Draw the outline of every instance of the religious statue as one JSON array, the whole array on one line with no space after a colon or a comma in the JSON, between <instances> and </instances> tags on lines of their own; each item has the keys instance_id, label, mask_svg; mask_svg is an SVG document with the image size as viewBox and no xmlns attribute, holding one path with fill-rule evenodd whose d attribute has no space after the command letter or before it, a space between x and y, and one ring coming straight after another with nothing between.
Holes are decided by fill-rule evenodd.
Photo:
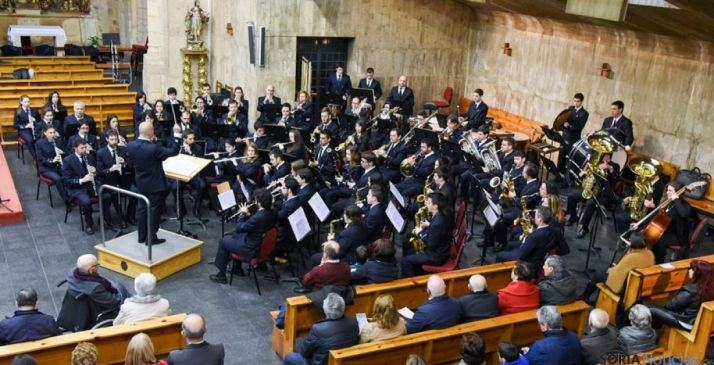
<instances>
[{"instance_id":1,"label":"religious statue","mask_svg":"<svg viewBox=\"0 0 714 365\"><path fill-rule=\"evenodd\" d=\"M203 42L199 40L200 38L203 25L208 23L209 19L208 14L199 6L199 0L195 0L193 7L186 13L185 21L187 40L187 48L192 49L203 49Z\"/></svg>"}]
</instances>

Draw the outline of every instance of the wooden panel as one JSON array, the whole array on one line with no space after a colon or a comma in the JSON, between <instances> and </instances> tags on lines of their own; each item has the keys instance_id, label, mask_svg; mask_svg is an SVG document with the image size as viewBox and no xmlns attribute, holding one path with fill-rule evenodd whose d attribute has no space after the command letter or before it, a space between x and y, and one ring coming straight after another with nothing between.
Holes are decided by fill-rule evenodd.
<instances>
[{"instance_id":1,"label":"wooden panel","mask_svg":"<svg viewBox=\"0 0 714 365\"><path fill-rule=\"evenodd\" d=\"M19 104L19 96L25 94L31 97L31 99L41 99L41 101L33 100L33 107L37 107L41 104L45 102L47 97L51 91L57 91L64 98L66 94L82 94L120 92L128 92L128 84L106 84L100 83L96 85L58 86L25 86L21 87L11 86L4 86L0 87L0 98L13 97ZM68 101L63 100L63 103L72 104Z\"/></svg>"},{"instance_id":2,"label":"wooden panel","mask_svg":"<svg viewBox=\"0 0 714 365\"><path fill-rule=\"evenodd\" d=\"M103 75L98 77L75 79L35 80L0 80L0 88L8 86L18 87L19 86L65 86L72 85L76 86L81 85L101 85L113 82L113 77L103 77Z\"/></svg>"}]
</instances>

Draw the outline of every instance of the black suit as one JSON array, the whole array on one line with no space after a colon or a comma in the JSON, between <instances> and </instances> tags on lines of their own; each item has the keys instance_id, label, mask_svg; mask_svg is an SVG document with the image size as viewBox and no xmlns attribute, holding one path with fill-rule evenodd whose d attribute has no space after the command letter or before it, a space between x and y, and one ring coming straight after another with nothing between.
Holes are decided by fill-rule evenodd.
<instances>
[{"instance_id":1,"label":"black suit","mask_svg":"<svg viewBox=\"0 0 714 365\"><path fill-rule=\"evenodd\" d=\"M336 122L332 121L328 124L322 123L318 126L320 132L327 132L331 139L331 145L335 146L339 140L340 136L340 125ZM315 137L319 139L319 135Z\"/></svg>"},{"instance_id":2,"label":"black suit","mask_svg":"<svg viewBox=\"0 0 714 365\"><path fill-rule=\"evenodd\" d=\"M435 163L438 158L437 153L431 153L431 154L423 158L416 163L414 167L414 172L413 176L407 178L403 181L396 185L397 188L402 195L409 198L414 197L422 193L424 188L424 184L428 176L433 172Z\"/></svg>"},{"instance_id":3,"label":"black suit","mask_svg":"<svg viewBox=\"0 0 714 365\"><path fill-rule=\"evenodd\" d=\"M511 246L511 250L507 251L498 252L496 256L497 262L502 262L514 260L520 260L528 262L534 270L540 269L550 249L561 247L563 240L562 234L558 227L547 226L535 228L521 245L520 241L516 242Z\"/></svg>"},{"instance_id":4,"label":"black suit","mask_svg":"<svg viewBox=\"0 0 714 365\"><path fill-rule=\"evenodd\" d=\"M281 105L281 98L274 96L272 97L273 103L266 103L265 100L266 96L261 96L258 100L257 111L261 112L260 113L259 120L266 122L270 122L275 119L277 115L273 114L268 114L265 110L265 105L270 104Z\"/></svg>"},{"instance_id":5,"label":"black suit","mask_svg":"<svg viewBox=\"0 0 714 365\"><path fill-rule=\"evenodd\" d=\"M465 323L498 316L499 312L498 305L498 296L494 293L490 292L487 290L476 292L470 292L457 299L461 307L461 322Z\"/></svg>"},{"instance_id":6,"label":"black suit","mask_svg":"<svg viewBox=\"0 0 714 365\"><path fill-rule=\"evenodd\" d=\"M488 105L482 101L478 105L474 102L471 103L467 112L463 116L468 122L467 128L477 128L485 124L488 111Z\"/></svg>"},{"instance_id":7,"label":"black suit","mask_svg":"<svg viewBox=\"0 0 714 365\"><path fill-rule=\"evenodd\" d=\"M387 215L386 214L386 204L378 204L371 206L365 204L363 210L365 213L364 224L367 230L370 242L379 238L383 231L385 226L389 224Z\"/></svg>"},{"instance_id":8,"label":"black suit","mask_svg":"<svg viewBox=\"0 0 714 365\"><path fill-rule=\"evenodd\" d=\"M451 241L452 217L448 217L444 214L440 213L436 213L432 218L429 225L426 230L426 235L423 230L420 234L425 244L425 249L423 253L414 253L413 248L410 244L405 246L406 251L413 253L403 257L402 262L402 277L409 277L417 275L422 271L420 267L424 264L435 265L441 265L449 258Z\"/></svg>"},{"instance_id":9,"label":"black suit","mask_svg":"<svg viewBox=\"0 0 714 365\"><path fill-rule=\"evenodd\" d=\"M382 260L378 258L368 260L365 264L358 267L356 270L351 272L351 279L353 284L358 285L387 282L395 280L398 278L398 269L396 261L393 258L389 260Z\"/></svg>"},{"instance_id":10,"label":"black suit","mask_svg":"<svg viewBox=\"0 0 714 365\"><path fill-rule=\"evenodd\" d=\"M302 204L301 200L296 197L293 197L282 202L279 207L276 205L277 213L277 221L278 233L277 244L280 249L285 250L295 244L295 237L288 219L289 216L299 209Z\"/></svg>"},{"instance_id":11,"label":"black suit","mask_svg":"<svg viewBox=\"0 0 714 365\"><path fill-rule=\"evenodd\" d=\"M43 130L46 126L50 126L56 130L59 134L61 132L60 127L60 122L57 120L53 120L49 123L47 123L43 120L39 120L35 123L34 136L35 140L38 141L43 137Z\"/></svg>"},{"instance_id":12,"label":"black suit","mask_svg":"<svg viewBox=\"0 0 714 365\"><path fill-rule=\"evenodd\" d=\"M360 224L350 224L341 232L336 236L336 240L340 245L340 259L354 264L356 257L356 249L360 246L369 244L368 238L369 239L367 230L363 224L359 223Z\"/></svg>"},{"instance_id":13,"label":"black suit","mask_svg":"<svg viewBox=\"0 0 714 365\"><path fill-rule=\"evenodd\" d=\"M356 180L354 187L350 189L345 186L332 189L326 194L325 199L326 203L331 209L333 216L340 216L345 208L350 205L355 203L355 192L360 189L362 189L359 194L363 201L368 193L367 188L370 177L379 172L379 169L375 167L365 173L362 173ZM344 199L337 201L340 198Z\"/></svg>"},{"instance_id":14,"label":"black suit","mask_svg":"<svg viewBox=\"0 0 714 365\"><path fill-rule=\"evenodd\" d=\"M123 166L121 175L118 171L110 171L111 167L117 162L114 156L107 146L102 148L98 151L96 156L97 164L97 172L102 181L101 183L123 188L129 188L130 183L126 178L127 168ZM111 200L115 207L115 210L121 215L121 208L119 204L118 194L109 190L104 190L112 196ZM127 147L117 146L114 154L122 158L126 161L127 159ZM110 210L107 205L105 209Z\"/></svg>"},{"instance_id":15,"label":"black suit","mask_svg":"<svg viewBox=\"0 0 714 365\"><path fill-rule=\"evenodd\" d=\"M372 79L370 84L368 86L368 80L365 78L361 78L358 84L358 88L365 89L370 89L374 90L374 97L375 103L377 99L379 99L382 95L382 90L381 85L379 81L375 79Z\"/></svg>"},{"instance_id":16,"label":"black suit","mask_svg":"<svg viewBox=\"0 0 714 365\"><path fill-rule=\"evenodd\" d=\"M216 254L215 261L215 265L219 270L218 276L224 276L231 252L235 252L240 255L247 261L258 256L261 247L262 237L268 230L274 226L278 215L271 209L259 209L255 214L247 218L244 214L240 214L236 226L234 233L221 239L219 243L219 248Z\"/></svg>"},{"instance_id":17,"label":"black suit","mask_svg":"<svg viewBox=\"0 0 714 365\"><path fill-rule=\"evenodd\" d=\"M32 156L35 157L35 152L34 141L35 137L32 132L32 128L24 128L29 122L31 115L34 119L33 127L40 119L40 115L35 109L29 108L26 110L21 109L23 108L18 108L14 115L14 125L18 132L18 136L23 138ZM35 134L37 134L37 130L35 130Z\"/></svg>"},{"instance_id":18,"label":"black suit","mask_svg":"<svg viewBox=\"0 0 714 365\"><path fill-rule=\"evenodd\" d=\"M317 169L323 178L326 182L330 182L333 186L336 185L335 173L336 173L334 157L334 150L328 146L323 147L319 144L313 149L315 156L315 160L317 163Z\"/></svg>"},{"instance_id":19,"label":"black suit","mask_svg":"<svg viewBox=\"0 0 714 365\"><path fill-rule=\"evenodd\" d=\"M209 365L223 365L225 356L223 344L210 344L205 341L199 344L187 344L185 348L181 350L174 350L170 352L167 361L169 365L192 365L196 364Z\"/></svg>"},{"instance_id":20,"label":"black suit","mask_svg":"<svg viewBox=\"0 0 714 365\"><path fill-rule=\"evenodd\" d=\"M384 165L381 170L383 176L386 181L390 181L396 183L399 181L401 176L400 167L401 162L407 157L407 147L401 142L391 147L387 147L387 154L385 158Z\"/></svg>"},{"instance_id":21,"label":"black suit","mask_svg":"<svg viewBox=\"0 0 714 365\"><path fill-rule=\"evenodd\" d=\"M78 130L80 122L77 118L75 114L66 117L63 124L62 136L66 141L70 136L68 130L70 126L75 126ZM92 116L85 114L81 120L90 123L90 133L94 133L96 128L96 123Z\"/></svg>"},{"instance_id":22,"label":"black suit","mask_svg":"<svg viewBox=\"0 0 714 365\"><path fill-rule=\"evenodd\" d=\"M54 183L54 185L60 195L61 199L66 200L67 196L61 176L61 168L59 163L52 162L56 156L55 145L47 140L43 138L38 140L36 146L36 156L38 163L39 172L44 176L51 179Z\"/></svg>"},{"instance_id":23,"label":"black suit","mask_svg":"<svg viewBox=\"0 0 714 365\"><path fill-rule=\"evenodd\" d=\"M91 202L91 197L95 195L93 188L92 182L87 182L81 183L80 179L87 175L89 165L96 166L92 160L91 156L87 156L81 160L74 152L63 159L62 174L63 180L67 193L69 199L75 199L80 206L86 224L88 228L92 228L93 224ZM110 195L105 193L102 197L104 205L108 205L111 199ZM104 211L106 219L109 211L108 209ZM96 187L99 188L99 181L95 180Z\"/></svg>"},{"instance_id":24,"label":"black suit","mask_svg":"<svg viewBox=\"0 0 714 365\"><path fill-rule=\"evenodd\" d=\"M562 135L565 143L563 152L559 154L558 163L558 167L561 172L566 173L565 165L566 159L575 143L580 140L582 131L587 122L589 115L589 113L583 108L576 110L574 106L571 106L567 109L572 113L570 118L567 121L569 125L568 127L563 127L563 131Z\"/></svg>"},{"instance_id":25,"label":"black suit","mask_svg":"<svg viewBox=\"0 0 714 365\"><path fill-rule=\"evenodd\" d=\"M337 73L334 73L329 76L327 88L327 93L330 97L330 101L337 104L345 104L343 97L347 97L351 94L352 88L352 84L349 75L343 73L338 81Z\"/></svg>"},{"instance_id":26,"label":"black suit","mask_svg":"<svg viewBox=\"0 0 714 365\"><path fill-rule=\"evenodd\" d=\"M283 162L275 168L271 169L269 173L263 175L263 179L266 186L277 180L290 174L291 170L290 166L287 162Z\"/></svg>"},{"instance_id":27,"label":"black suit","mask_svg":"<svg viewBox=\"0 0 714 365\"><path fill-rule=\"evenodd\" d=\"M400 115L401 114L405 116L413 116L414 99L414 95L412 89L406 86L401 94L399 91L400 86L394 86L391 90L387 100L391 107L398 106L402 108Z\"/></svg>"},{"instance_id":28,"label":"black suit","mask_svg":"<svg viewBox=\"0 0 714 365\"><path fill-rule=\"evenodd\" d=\"M624 140L620 142L625 146L631 146L634 138L633 133L633 125L632 121L623 115L622 114L618 120L615 123L613 117L606 118L603 122L602 129L616 128L622 131L624 135Z\"/></svg>"},{"instance_id":29,"label":"black suit","mask_svg":"<svg viewBox=\"0 0 714 365\"><path fill-rule=\"evenodd\" d=\"M68 154L74 151L74 144L76 140L81 138L84 139L87 144L91 146L93 152L95 152L99 149L97 136L92 134L88 134L85 138L82 137L78 134L74 134L76 135L70 136L68 141L65 150Z\"/></svg>"}]
</instances>

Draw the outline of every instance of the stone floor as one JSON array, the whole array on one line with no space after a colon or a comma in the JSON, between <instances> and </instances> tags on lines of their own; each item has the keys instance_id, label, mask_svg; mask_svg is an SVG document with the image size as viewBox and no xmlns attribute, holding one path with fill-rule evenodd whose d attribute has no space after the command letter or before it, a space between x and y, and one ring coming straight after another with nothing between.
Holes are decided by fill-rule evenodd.
<instances>
[{"instance_id":1,"label":"stone floor","mask_svg":"<svg viewBox=\"0 0 714 365\"><path fill-rule=\"evenodd\" d=\"M35 200L36 179L34 167L27 160L24 165L15 156L15 151L9 148L6 155L25 210L26 220L24 224L0 227L0 276L7 278L0 283L0 314L11 315L14 309L14 293L24 287L32 287L38 291L40 311L57 316L66 287L56 286L66 275L79 255L94 252L93 246L101 240L99 232L89 236L80 231L78 210L71 211L67 224L64 223L64 205L56 199L54 209L50 208L45 185L40 189L40 200ZM271 350L271 320L268 313L292 293L293 284L287 283L277 284L261 280L262 297L257 294L252 278L237 277L232 286L213 284L207 276L215 271L212 263L220 233L220 224L213 217L204 232L200 227L189 227L204 242L201 262L158 283L158 292L170 301L174 312L199 312L206 316L208 327L207 341L224 343L226 350L226 364L281 364ZM610 260L615 238L611 222L607 220L598 234L596 245L603 248L602 253L591 257L590 268L604 269ZM573 228L567 228L566 233L573 252L565 258L570 268L583 269L587 254L578 250L587 246L588 240L575 240ZM468 241L462 261L463 268L479 257L482 250L475 245L482 227L482 223L477 223L475 236ZM703 234L694 255L711 254L714 249L711 238ZM101 268L102 275L120 282L133 289L132 279ZM162 227L169 230L177 230L177 224L169 219ZM581 289L587 279L583 273L576 273ZM168 199L168 210L173 208L173 201ZM285 277L290 276L286 269L280 273ZM493 253L489 250L487 258L493 260ZM403 238L397 237L399 244ZM57 198L55 190L51 193Z\"/></svg>"}]
</instances>

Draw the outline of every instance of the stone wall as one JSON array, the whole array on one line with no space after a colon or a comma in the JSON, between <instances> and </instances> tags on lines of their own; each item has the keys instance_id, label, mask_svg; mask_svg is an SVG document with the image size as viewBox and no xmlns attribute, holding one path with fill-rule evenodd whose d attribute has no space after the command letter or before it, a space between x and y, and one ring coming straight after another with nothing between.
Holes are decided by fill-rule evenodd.
<instances>
[{"instance_id":1,"label":"stone wall","mask_svg":"<svg viewBox=\"0 0 714 365\"><path fill-rule=\"evenodd\" d=\"M675 163L684 168L696 165L710 172L714 167L714 155L710 151L714 124L709 121L714 112L714 44L603 27L569 23L499 12L477 14L473 22L469 68L464 91L467 95L476 87L484 88L484 102L497 108L549 124L559 112L569 105L575 92L584 92L586 100L584 104L590 115L586 131L600 129L604 118L608 116L610 103L619 99L625 103L625 115L634 121L635 149ZM613 71L610 78L602 78L598 69L603 63L608 63ZM505 56L501 48L504 43L511 43L512 57Z\"/></svg>"}]
</instances>

